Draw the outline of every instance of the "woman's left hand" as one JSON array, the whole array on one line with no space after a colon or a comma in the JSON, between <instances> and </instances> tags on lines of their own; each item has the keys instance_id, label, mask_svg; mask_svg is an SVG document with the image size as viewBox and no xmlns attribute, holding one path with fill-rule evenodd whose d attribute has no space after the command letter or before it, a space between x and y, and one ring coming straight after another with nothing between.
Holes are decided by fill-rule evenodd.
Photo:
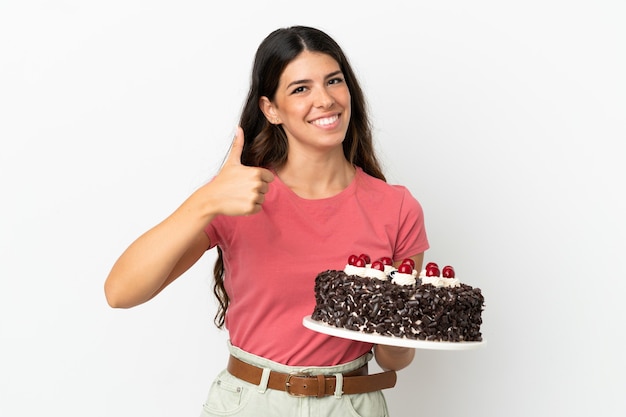
<instances>
[{"instance_id":1,"label":"woman's left hand","mask_svg":"<svg viewBox=\"0 0 626 417\"><path fill-rule=\"evenodd\" d=\"M411 363L415 355L415 349L413 348L401 347L385 345L374 345L374 352L376 361L381 368L386 371L389 370L393 370L397 371L406 367Z\"/></svg>"}]
</instances>

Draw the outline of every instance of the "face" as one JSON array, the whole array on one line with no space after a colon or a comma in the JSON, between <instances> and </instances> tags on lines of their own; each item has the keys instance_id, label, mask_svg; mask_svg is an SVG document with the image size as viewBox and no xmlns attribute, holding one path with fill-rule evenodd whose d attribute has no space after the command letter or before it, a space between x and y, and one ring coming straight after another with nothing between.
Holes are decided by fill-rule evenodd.
<instances>
[{"instance_id":1,"label":"face","mask_svg":"<svg viewBox=\"0 0 626 417\"><path fill-rule=\"evenodd\" d=\"M260 105L270 123L281 124L288 138L290 149L300 146L311 149L324 150L331 148L339 148L345 137L350 119L350 93L338 63L330 55L304 51L287 65L280 78L274 101L262 97Z\"/></svg>"}]
</instances>

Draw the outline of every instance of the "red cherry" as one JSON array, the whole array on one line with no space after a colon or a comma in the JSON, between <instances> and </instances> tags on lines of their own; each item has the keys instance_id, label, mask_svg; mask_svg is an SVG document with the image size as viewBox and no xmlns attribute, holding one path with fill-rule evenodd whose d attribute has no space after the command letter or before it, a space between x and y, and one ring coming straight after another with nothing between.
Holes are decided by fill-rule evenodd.
<instances>
[{"instance_id":1,"label":"red cherry","mask_svg":"<svg viewBox=\"0 0 626 417\"><path fill-rule=\"evenodd\" d=\"M358 258L356 255L353 254L349 256L348 260L348 264L353 266L356 265L356 260L357 262Z\"/></svg>"},{"instance_id":2,"label":"red cherry","mask_svg":"<svg viewBox=\"0 0 626 417\"><path fill-rule=\"evenodd\" d=\"M415 267L415 263L413 259L409 258L404 258L401 264L409 264L413 270Z\"/></svg>"},{"instance_id":3,"label":"red cherry","mask_svg":"<svg viewBox=\"0 0 626 417\"><path fill-rule=\"evenodd\" d=\"M371 268L374 269L382 271L384 271L384 265L383 263L379 261L376 261L371 264Z\"/></svg>"},{"instance_id":4,"label":"red cherry","mask_svg":"<svg viewBox=\"0 0 626 417\"><path fill-rule=\"evenodd\" d=\"M431 266L430 268L426 269L426 276L431 277L439 277L440 275L440 270L435 266Z\"/></svg>"},{"instance_id":5,"label":"red cherry","mask_svg":"<svg viewBox=\"0 0 626 417\"><path fill-rule=\"evenodd\" d=\"M355 262L354 266L359 267L365 267L366 265L366 263L364 259L360 257L355 261Z\"/></svg>"},{"instance_id":6,"label":"red cherry","mask_svg":"<svg viewBox=\"0 0 626 417\"><path fill-rule=\"evenodd\" d=\"M378 260L384 265L389 265L390 267L393 263L392 259L389 257L382 257Z\"/></svg>"},{"instance_id":7,"label":"red cherry","mask_svg":"<svg viewBox=\"0 0 626 417\"><path fill-rule=\"evenodd\" d=\"M369 255L365 254L361 254L360 256L359 254L359 258L363 258L364 259L366 264L370 264L371 262L371 257L370 259Z\"/></svg>"},{"instance_id":8,"label":"red cherry","mask_svg":"<svg viewBox=\"0 0 626 417\"><path fill-rule=\"evenodd\" d=\"M426 264L425 269L427 270L431 268L433 268L433 267L438 269L439 268L437 263L433 262L430 262Z\"/></svg>"},{"instance_id":9,"label":"red cherry","mask_svg":"<svg viewBox=\"0 0 626 417\"><path fill-rule=\"evenodd\" d=\"M455 272L453 267L451 266L444 266L444 267L442 270L442 276L446 278L454 278L455 276Z\"/></svg>"},{"instance_id":10,"label":"red cherry","mask_svg":"<svg viewBox=\"0 0 626 417\"><path fill-rule=\"evenodd\" d=\"M402 263L398 268L398 271L399 273L410 274L412 273L413 269L410 264L406 263Z\"/></svg>"}]
</instances>

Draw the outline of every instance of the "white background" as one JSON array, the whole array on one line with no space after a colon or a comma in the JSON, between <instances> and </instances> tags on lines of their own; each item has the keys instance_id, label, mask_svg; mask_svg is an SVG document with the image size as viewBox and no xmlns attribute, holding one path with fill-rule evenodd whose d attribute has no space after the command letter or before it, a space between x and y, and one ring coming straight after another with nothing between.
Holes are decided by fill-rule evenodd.
<instances>
[{"instance_id":1,"label":"white background","mask_svg":"<svg viewBox=\"0 0 626 417\"><path fill-rule=\"evenodd\" d=\"M377 145L390 182L406 184L424 206L431 247L425 259L454 265L462 280L482 288L486 299L483 329L487 347L467 352L419 351L414 364L399 373L398 387L386 392L392 416L621 416L626 414L624 340L624 285L626 90L626 8L622 1L386 1L382 2L206 1L1 1L0 12L0 416L197 416L214 375L226 365L226 335L212 326L215 302L210 292L212 252L156 299L132 310L110 310L101 288L111 265L132 240L169 214L191 192L214 174L229 146L247 88L253 54L264 36L278 27L304 23L324 29L343 46L359 76L371 105Z\"/></svg>"}]
</instances>

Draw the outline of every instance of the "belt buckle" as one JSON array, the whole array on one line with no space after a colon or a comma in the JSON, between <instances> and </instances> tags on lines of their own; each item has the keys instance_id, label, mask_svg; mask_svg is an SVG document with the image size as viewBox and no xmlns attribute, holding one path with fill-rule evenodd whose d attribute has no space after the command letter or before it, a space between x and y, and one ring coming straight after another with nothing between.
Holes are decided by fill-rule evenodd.
<instances>
[{"instance_id":1,"label":"belt buckle","mask_svg":"<svg viewBox=\"0 0 626 417\"><path fill-rule=\"evenodd\" d=\"M285 381L285 392L291 396L296 397L306 397L306 395L304 394L298 394L292 393L290 389L291 385L290 381L292 377L296 376L297 377L309 377L311 376L304 372L292 372L288 374L287 373L287 377Z\"/></svg>"}]
</instances>

